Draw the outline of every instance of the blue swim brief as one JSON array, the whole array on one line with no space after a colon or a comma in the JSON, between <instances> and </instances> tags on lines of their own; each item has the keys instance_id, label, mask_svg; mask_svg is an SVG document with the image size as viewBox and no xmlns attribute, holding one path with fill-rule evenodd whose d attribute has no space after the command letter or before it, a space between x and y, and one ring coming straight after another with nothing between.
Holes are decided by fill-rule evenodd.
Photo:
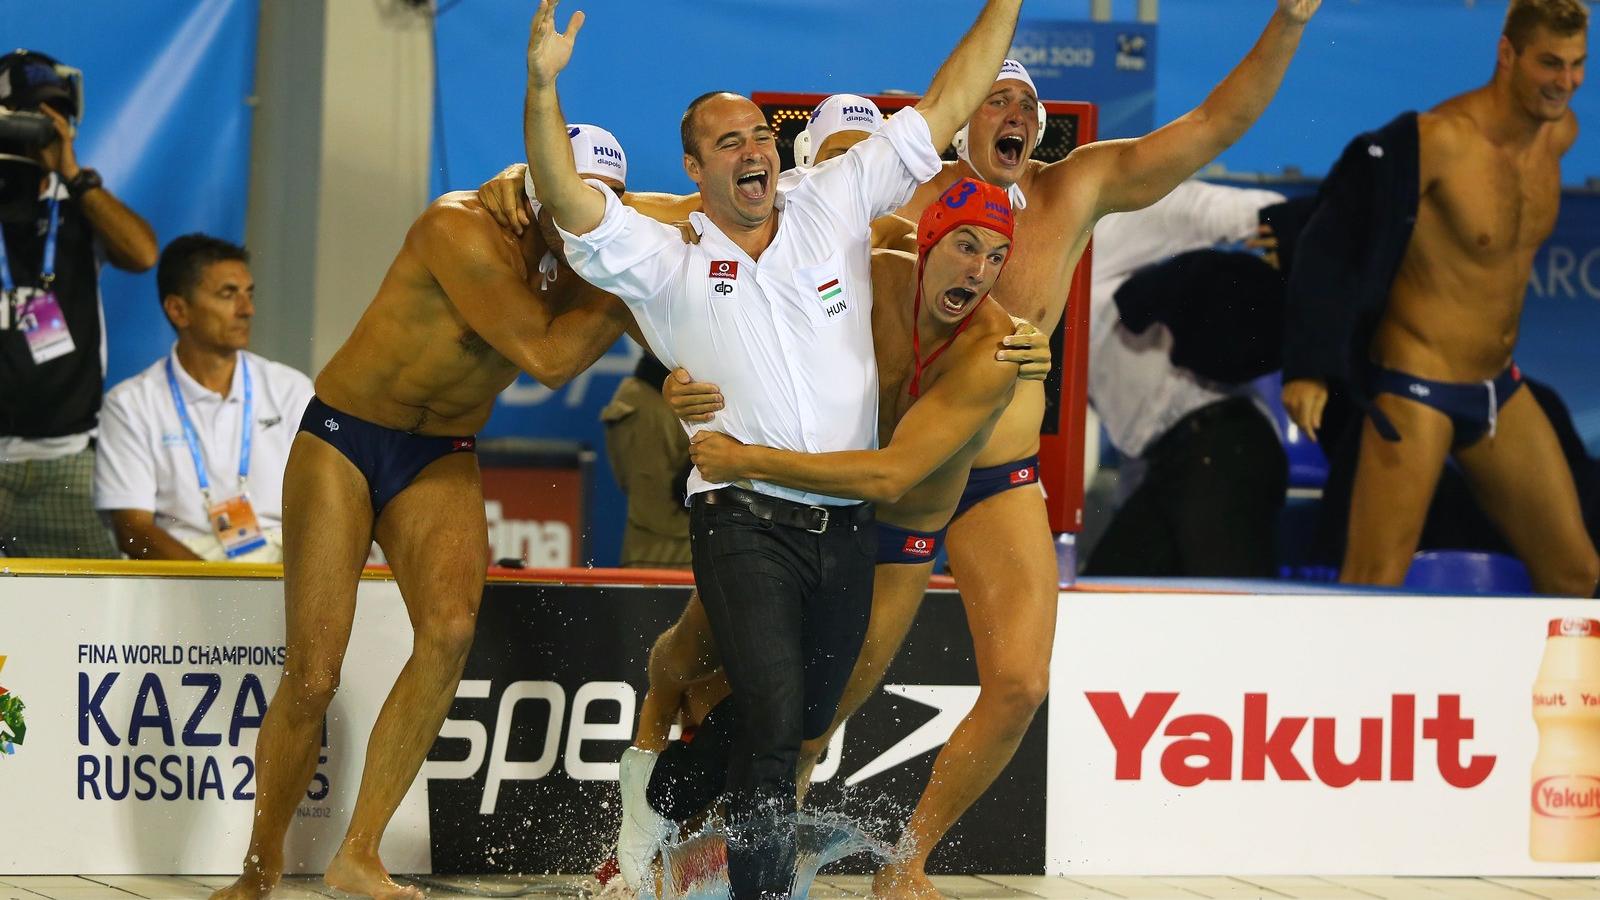
<instances>
[{"instance_id":1,"label":"blue swim brief","mask_svg":"<svg viewBox=\"0 0 1600 900\"><path fill-rule=\"evenodd\" d=\"M1028 458L997 466L972 469L965 489L952 519L959 517L973 506L995 495L1015 488L1038 483L1038 456L1034 455Z\"/></svg>"},{"instance_id":2,"label":"blue swim brief","mask_svg":"<svg viewBox=\"0 0 1600 900\"><path fill-rule=\"evenodd\" d=\"M913 531L888 524L880 520L877 526L878 540L877 565L892 564L914 565L933 562L945 539L945 528L934 532Z\"/></svg>"},{"instance_id":3,"label":"blue swim brief","mask_svg":"<svg viewBox=\"0 0 1600 900\"><path fill-rule=\"evenodd\" d=\"M1472 445L1485 436L1492 437L1495 432L1498 412L1524 384L1520 369L1513 363L1495 379L1469 383L1440 382L1377 366L1372 367L1369 384L1373 395L1388 393L1422 404L1437 410L1449 418L1454 428L1453 451ZM1372 410L1376 425L1380 414L1374 405Z\"/></svg>"},{"instance_id":4,"label":"blue swim brief","mask_svg":"<svg viewBox=\"0 0 1600 900\"><path fill-rule=\"evenodd\" d=\"M474 452L476 441L474 436L459 437L418 435L374 424L334 409L313 395L298 430L311 434L339 450L365 477L370 489L374 516L380 515L385 505L413 481L424 468L442 456L458 452Z\"/></svg>"}]
</instances>

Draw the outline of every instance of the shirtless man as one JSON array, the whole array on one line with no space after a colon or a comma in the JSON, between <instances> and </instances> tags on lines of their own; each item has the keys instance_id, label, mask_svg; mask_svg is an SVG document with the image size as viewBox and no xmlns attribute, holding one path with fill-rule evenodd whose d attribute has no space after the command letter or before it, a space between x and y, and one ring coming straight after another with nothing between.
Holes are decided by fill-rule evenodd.
<instances>
[{"instance_id":1,"label":"shirtless man","mask_svg":"<svg viewBox=\"0 0 1600 900\"><path fill-rule=\"evenodd\" d=\"M1586 597L1595 592L1600 562L1583 524L1573 481L1548 421L1512 363L1520 316L1534 254L1555 227L1560 195L1560 159L1576 140L1577 121L1568 103L1585 75L1587 12L1577 0L1514 0L1509 8L1491 82L1414 117L1418 162L1414 228L1405 236L1389 283L1374 285L1387 300L1372 338L1350 378L1373 394L1360 440L1342 581L1395 586L1404 582L1445 458L1454 456L1484 510L1528 567L1537 592ZM1314 437L1320 428L1330 371L1295 378L1292 328L1282 400L1293 420ZM1303 244L1315 250L1321 240L1314 217ZM1409 125L1404 116L1383 132Z\"/></svg>"},{"instance_id":2,"label":"shirtless man","mask_svg":"<svg viewBox=\"0 0 1600 900\"><path fill-rule=\"evenodd\" d=\"M1152 205L1237 140L1262 113L1278 87L1319 0L1282 0L1257 44L1200 107L1142 138L1089 143L1050 165L1029 159L1043 121L1036 90L1022 65L1006 60L989 96L957 138L961 158L923 186L897 215L912 220L959 178L975 177L1010 190L1017 225L1010 258L994 292L1009 313L1052 333L1064 314L1071 276L1101 216ZM909 855L879 872L873 896L938 896L924 870L929 854L962 814L987 790L1010 760L1048 690L1058 593L1056 559L1042 492L1037 488L1038 433L1046 402L1042 385L1021 383L984 449L973 460L971 477L948 533L949 562L960 586L975 647L981 690L977 702L939 753L928 786L902 837ZM895 607L874 600L872 627L876 633L905 634L921 600L919 596ZM880 642L865 647L855 678L878 677L899 647ZM873 685L851 684L841 702L835 727L870 695ZM682 390L716 394L715 385L689 385ZM826 744L809 742L811 753Z\"/></svg>"},{"instance_id":3,"label":"shirtless man","mask_svg":"<svg viewBox=\"0 0 1600 900\"><path fill-rule=\"evenodd\" d=\"M315 768L324 716L335 692L352 625L359 576L373 539L385 550L415 631L413 651L386 700L371 734L360 789L348 833L323 878L330 887L366 896L420 900L421 891L393 883L377 857L381 834L413 780L453 699L473 636L488 556L484 503L472 436L489 417L494 398L524 370L552 389L565 383L600 357L633 321L623 305L580 279L547 252L560 243L537 227L516 235L498 226L471 194L457 193L439 197L415 222L371 303L350 337L316 379L316 391L292 446L284 481L284 536L287 651L283 677L259 732L256 755L259 780L250 842L241 877L214 898L257 898L272 892L282 873L284 835ZM615 140L598 128L569 128L575 152L601 146L618 151L585 171L621 192L625 172Z\"/></svg>"}]
</instances>

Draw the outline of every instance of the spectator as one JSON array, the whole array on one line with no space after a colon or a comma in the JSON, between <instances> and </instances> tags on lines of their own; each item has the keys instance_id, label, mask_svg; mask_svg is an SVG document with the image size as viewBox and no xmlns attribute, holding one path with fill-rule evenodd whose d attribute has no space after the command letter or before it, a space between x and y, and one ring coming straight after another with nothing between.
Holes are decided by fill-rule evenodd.
<instances>
[{"instance_id":1,"label":"spectator","mask_svg":"<svg viewBox=\"0 0 1600 900\"><path fill-rule=\"evenodd\" d=\"M312 382L301 372L246 351L253 317L253 282L245 249L206 235L190 234L172 241L162 253L156 280L163 310L178 337L171 353L142 372L114 387L106 397L99 458L95 468L94 507L108 514L120 550L135 559L281 561L282 482L290 446L313 391Z\"/></svg>"},{"instance_id":2,"label":"spectator","mask_svg":"<svg viewBox=\"0 0 1600 900\"><path fill-rule=\"evenodd\" d=\"M83 113L81 74L40 53L19 50L0 57L0 112L9 122L0 139L0 181L3 254L0 258L0 523L0 552L15 556L114 558L113 542L90 502L95 461L94 437L104 384L105 340L98 279L102 260L129 272L147 271L156 261L158 244L150 225L111 194L94 169L80 167L72 143Z\"/></svg>"},{"instance_id":3,"label":"spectator","mask_svg":"<svg viewBox=\"0 0 1600 900\"><path fill-rule=\"evenodd\" d=\"M1096 226L1091 311L1089 398L1123 460L1122 477L1138 487L1118 490L1126 498L1090 555L1084 574L1100 575L1272 577L1276 571L1274 531L1285 493L1287 463L1276 429L1248 384L1226 383L1174 362L1174 355L1200 344L1213 356L1220 350L1237 350L1243 336L1235 334L1232 341L1191 341L1183 348L1164 321L1134 330L1121 290L1135 272L1184 252L1256 237L1262 208L1283 201L1281 194L1188 181L1147 209L1108 216ZM1222 270L1206 257L1190 256L1176 279L1160 276L1162 305L1177 297L1174 320L1195 304L1207 304L1198 321L1219 320L1224 303L1250 298L1231 297L1227 278L1205 277L1206 286L1195 285L1191 279Z\"/></svg>"},{"instance_id":4,"label":"spectator","mask_svg":"<svg viewBox=\"0 0 1600 900\"><path fill-rule=\"evenodd\" d=\"M621 556L622 567L690 568L689 512L684 502L689 463L687 434L660 393L668 372L665 366L646 350L631 377L625 378L599 417L605 426L607 455L613 474L628 500Z\"/></svg>"}]
</instances>

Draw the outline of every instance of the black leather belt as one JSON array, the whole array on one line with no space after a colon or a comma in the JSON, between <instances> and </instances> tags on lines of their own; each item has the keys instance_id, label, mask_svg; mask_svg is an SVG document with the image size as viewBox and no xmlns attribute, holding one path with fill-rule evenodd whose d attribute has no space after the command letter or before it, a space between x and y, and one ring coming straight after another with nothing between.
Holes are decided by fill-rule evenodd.
<instances>
[{"instance_id":1,"label":"black leather belt","mask_svg":"<svg viewBox=\"0 0 1600 900\"><path fill-rule=\"evenodd\" d=\"M864 503L842 506L807 505L735 487L725 487L695 495L708 506L738 507L765 521L814 533L823 533L830 529L848 525L854 526L871 520L873 516L872 504Z\"/></svg>"}]
</instances>

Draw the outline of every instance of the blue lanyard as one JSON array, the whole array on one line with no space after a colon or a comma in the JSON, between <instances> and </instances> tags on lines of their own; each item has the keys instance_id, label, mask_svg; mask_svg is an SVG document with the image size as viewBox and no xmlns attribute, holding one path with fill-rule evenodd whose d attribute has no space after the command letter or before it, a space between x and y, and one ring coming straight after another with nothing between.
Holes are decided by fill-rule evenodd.
<instances>
[{"instance_id":1,"label":"blue lanyard","mask_svg":"<svg viewBox=\"0 0 1600 900\"><path fill-rule=\"evenodd\" d=\"M48 290L54 280L59 214L59 200L52 196L49 202L49 224L46 236L43 261L40 280L43 288ZM0 238L0 290L10 293L16 288L10 269L3 238Z\"/></svg>"},{"instance_id":2,"label":"blue lanyard","mask_svg":"<svg viewBox=\"0 0 1600 900\"><path fill-rule=\"evenodd\" d=\"M175 374L170 354L165 363L167 379L188 447L196 469L200 489L209 503L209 481L197 433L188 414ZM243 367L242 377L244 390L241 447L241 456L238 469L239 485L242 492L248 475L252 438L252 431L250 424L252 420L253 398L251 377L245 356L239 353L239 365Z\"/></svg>"}]
</instances>

